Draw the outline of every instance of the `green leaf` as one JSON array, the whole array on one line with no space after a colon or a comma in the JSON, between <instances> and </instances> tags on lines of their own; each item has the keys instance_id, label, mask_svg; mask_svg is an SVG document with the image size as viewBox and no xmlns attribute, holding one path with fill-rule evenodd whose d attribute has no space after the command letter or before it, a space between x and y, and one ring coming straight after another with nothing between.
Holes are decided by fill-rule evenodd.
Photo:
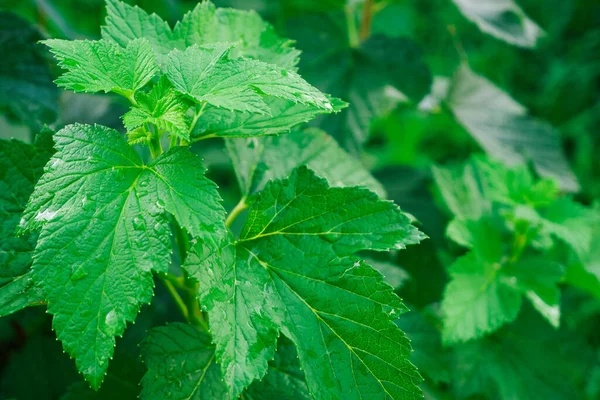
<instances>
[{"instance_id":1,"label":"green leaf","mask_svg":"<svg viewBox=\"0 0 600 400\"><path fill-rule=\"evenodd\" d=\"M171 41L172 32L168 24L155 14L150 15L137 6L131 6L123 2L116 0L106 0L107 10L106 25L101 27L102 38L107 41L111 41L124 48L128 46L130 42L142 38L146 39L149 43L154 51L156 58L159 62L162 60L161 56L166 56L174 47Z\"/></svg>"},{"instance_id":2,"label":"green leaf","mask_svg":"<svg viewBox=\"0 0 600 400\"><path fill-rule=\"evenodd\" d=\"M536 43L544 34L543 30L525 14L523 10L512 0L453 0L456 5L461 11L465 17L477 24L482 31L514 45L524 47L535 47Z\"/></svg>"},{"instance_id":3,"label":"green leaf","mask_svg":"<svg viewBox=\"0 0 600 400\"><path fill-rule=\"evenodd\" d=\"M29 272L22 275L14 277L6 284L0 287L0 317L2 317L13 313L31 305L40 304L44 299L40 291L34 287L30 272Z\"/></svg>"},{"instance_id":4,"label":"green leaf","mask_svg":"<svg viewBox=\"0 0 600 400\"><path fill-rule=\"evenodd\" d=\"M278 37L271 25L263 21L256 12L221 8L216 8L211 2L201 2L181 20L172 32L168 24L155 14L149 15L141 9L116 0L108 0L106 26L102 26L102 38L112 40L124 48L130 41L140 38L146 38L154 50L160 63L164 64L168 53L174 49L184 50L193 45L203 46L222 42L241 43L229 53L231 58L243 56L278 65L283 68L293 69L298 61L299 52L292 47L292 41Z\"/></svg>"},{"instance_id":5,"label":"green leaf","mask_svg":"<svg viewBox=\"0 0 600 400\"><path fill-rule=\"evenodd\" d=\"M190 141L189 128L185 118L187 107L183 101L177 96L168 80L163 76L152 88L148 93L138 92L135 98L137 103L123 117L123 121L126 128L130 131L147 123L154 124L158 129L169 132L174 136Z\"/></svg>"},{"instance_id":6,"label":"green leaf","mask_svg":"<svg viewBox=\"0 0 600 400\"><path fill-rule=\"evenodd\" d=\"M158 71L153 52L148 41L144 39L137 39L132 41L124 48L105 40L98 41L50 39L43 41L51 50L59 62L60 66L68 71L56 80L57 85L76 92L86 92L111 91L132 97L136 91L143 87Z\"/></svg>"},{"instance_id":7,"label":"green leaf","mask_svg":"<svg viewBox=\"0 0 600 400\"><path fill-rule=\"evenodd\" d=\"M509 283L497 278L492 264L478 258L473 252L458 259L451 267L450 272L451 280L445 290L444 297L441 307L444 317L443 342L448 343L462 342L483 336L514 320L517 316L521 306L521 293Z\"/></svg>"},{"instance_id":8,"label":"green leaf","mask_svg":"<svg viewBox=\"0 0 600 400\"><path fill-rule=\"evenodd\" d=\"M68 126L55 134L56 153L49 162L25 210L22 228L30 230L41 228L33 263L34 279L48 302L48 311L54 315L53 326L66 351L75 358L78 368L94 389L98 388L104 376L115 342L114 336L122 334L128 321L133 321L141 304L149 302L152 296L153 283L151 271L166 272L170 264L171 247L167 211L194 237L205 231L217 232L223 224L224 214L215 185L203 176L204 169L199 158L184 148L172 149L146 166L118 132L105 127L74 124Z\"/></svg>"},{"instance_id":9,"label":"green leaf","mask_svg":"<svg viewBox=\"0 0 600 400\"><path fill-rule=\"evenodd\" d=\"M295 131L286 135L264 138L256 138L245 140L234 139L226 141L228 151L232 159L240 187L244 195L252 194L263 189L268 181L285 178L289 176L294 169L305 164L319 175L327 179L331 186L364 186L375 192L381 196L385 196L385 190L358 161L340 148L336 141L324 132L316 129L308 129L304 131Z\"/></svg>"},{"instance_id":10,"label":"green leaf","mask_svg":"<svg viewBox=\"0 0 600 400\"><path fill-rule=\"evenodd\" d=\"M300 368L298 357L295 347L291 342L284 337L280 337L279 341L273 361L269 363L269 368L267 373L262 380L254 382L242 395L242 399L255 400L287 399L312 400L305 382L304 372Z\"/></svg>"},{"instance_id":11,"label":"green leaf","mask_svg":"<svg viewBox=\"0 0 600 400\"><path fill-rule=\"evenodd\" d=\"M25 20L13 13L2 11L0 15L0 52L3 56L3 61L0 65L0 108L6 107L22 121L28 124L37 131L42 128L44 122L49 123L55 121L58 105L58 90L52 82L52 78L45 55L37 45L37 41L41 39L41 35Z\"/></svg>"},{"instance_id":12,"label":"green leaf","mask_svg":"<svg viewBox=\"0 0 600 400\"><path fill-rule=\"evenodd\" d=\"M182 323L174 323L167 326L153 328L142 343L142 357L148 369L141 382L143 388L140 397L144 399L184 398L189 399L224 399L228 397L227 388L222 379L220 368L215 359L215 348L211 341L211 337L194 326ZM304 379L304 373L300 370L297 356L293 343L281 339L275 357L270 364L268 372L262 380L254 383L242 394L241 398L250 400L271 399L275 396L281 398L310 399Z\"/></svg>"},{"instance_id":13,"label":"green leaf","mask_svg":"<svg viewBox=\"0 0 600 400\"><path fill-rule=\"evenodd\" d=\"M310 105L327 110L333 110L330 100L323 94L303 80L297 73L255 60L243 58L230 59L227 54L232 45L224 43L202 47L194 45L183 51L175 50L169 54L166 70L166 75L177 90L199 101L230 110L244 111L263 114L269 112L269 108L262 98L263 95L285 99L291 102Z\"/></svg>"},{"instance_id":14,"label":"green leaf","mask_svg":"<svg viewBox=\"0 0 600 400\"><path fill-rule=\"evenodd\" d=\"M594 351L572 331L564 330L556 331L535 314L524 310L515 323L500 330L497 334L479 341L472 342L455 347L452 373L453 390L454 398L462 399L483 397L503 400L520 399L530 400L547 399L567 400L573 398L574 394L580 392L580 388L587 380L586 372L596 363Z\"/></svg>"},{"instance_id":15,"label":"green leaf","mask_svg":"<svg viewBox=\"0 0 600 400\"><path fill-rule=\"evenodd\" d=\"M575 202L567 197L559 199L548 206L541 210L542 220L542 232L554 236L570 246L577 256L582 260L586 258L592 246L593 227L600 222L600 213L589 209Z\"/></svg>"},{"instance_id":16,"label":"green leaf","mask_svg":"<svg viewBox=\"0 0 600 400\"><path fill-rule=\"evenodd\" d=\"M558 285L565 274L565 270L563 266L546 258L538 256L525 256L517 262L508 266L505 270L506 274L514 276L516 285L530 301L535 309L555 327L560 326L560 289Z\"/></svg>"},{"instance_id":17,"label":"green leaf","mask_svg":"<svg viewBox=\"0 0 600 400\"><path fill-rule=\"evenodd\" d=\"M429 92L432 79L429 69L424 62L420 48L411 40L404 38L392 38L381 35L374 35L355 48L349 45L347 28L343 14L302 15L287 22L289 35L296 40L303 53L300 65L300 71L307 80L323 91L350 103L350 107L340 115L321 119L318 125L337 139L344 148L352 152L358 152L369 136L371 122L376 118L386 115L400 103L410 100L416 103Z\"/></svg>"},{"instance_id":18,"label":"green leaf","mask_svg":"<svg viewBox=\"0 0 600 400\"><path fill-rule=\"evenodd\" d=\"M534 207L541 207L549 205L558 198L558 189L552 180L541 180L536 183L526 164L520 164L510 167L488 158L474 156L463 165L449 168L433 167L433 176L445 204L457 218L466 219L477 219L491 211L493 202L510 206L523 205Z\"/></svg>"},{"instance_id":19,"label":"green leaf","mask_svg":"<svg viewBox=\"0 0 600 400\"><path fill-rule=\"evenodd\" d=\"M408 218L391 202L379 200L375 194L363 188L330 188L325 180L318 178L307 168L299 168L286 180L271 182L254 198L240 240L233 242L231 238L223 242L200 241L192 250L183 268L200 282L200 302L209 312L211 331L216 344L216 356L222 367L231 397L235 397L254 380L263 376L267 369L267 361L273 357L277 337L280 331L295 343L310 392L320 398L359 398L367 395L396 398L415 398L421 396L417 385L421 378L408 360L410 346L405 336L391 321L406 309L378 272L353 256L357 251L399 249L423 239L423 235L410 225Z\"/></svg>"},{"instance_id":20,"label":"green leaf","mask_svg":"<svg viewBox=\"0 0 600 400\"><path fill-rule=\"evenodd\" d=\"M290 101L271 97L262 98L269 108L267 114L257 114L241 112L232 112L228 110L210 106L205 109L192 135L197 138L214 137L237 138L264 136L286 133L296 126L314 119L317 115L330 112L330 111L308 105L295 103ZM330 99L333 107L333 111L338 112L347 104L336 99Z\"/></svg>"},{"instance_id":21,"label":"green leaf","mask_svg":"<svg viewBox=\"0 0 600 400\"><path fill-rule=\"evenodd\" d=\"M454 220L453 224L460 223L460 236L457 242L471 249L470 253L458 259L450 268L451 281L446 288L441 308L444 315L444 324L443 337L445 342L450 343L465 341L481 337L496 330L503 325L514 320L517 316L521 305L521 295L526 296L532 304L553 326L558 327L560 320L560 290L558 285L565 273L564 267L546 256L525 250L524 254L515 259L514 253L510 253L504 243L514 240L502 235L501 227L491 218L482 218L476 221Z\"/></svg>"},{"instance_id":22,"label":"green leaf","mask_svg":"<svg viewBox=\"0 0 600 400\"><path fill-rule=\"evenodd\" d=\"M35 184L41 175L45 164L52 154L52 132L48 130L42 130L36 137L34 146L15 140L8 141L0 140L0 316L11 314L29 305L43 300L38 290L34 288L31 279L31 275L28 271L31 264L31 257L37 238L34 234L16 237L15 232L20 222L21 215L32 192Z\"/></svg>"},{"instance_id":23,"label":"green leaf","mask_svg":"<svg viewBox=\"0 0 600 400\"><path fill-rule=\"evenodd\" d=\"M575 192L579 190L579 185L565 157L557 130L549 124L528 115L526 109L489 81L471 71L466 65L462 65L454 76L448 99L448 105L456 118L483 148L490 155L510 165L531 161L541 176L556 179L563 190Z\"/></svg>"},{"instance_id":24,"label":"green leaf","mask_svg":"<svg viewBox=\"0 0 600 400\"><path fill-rule=\"evenodd\" d=\"M141 398L146 399L184 398L189 399L221 399L226 398L227 388L222 380L220 369L215 360L215 352L209 335L190 325L182 323L175 323L167 326L152 329L142 343L142 356L148 369L141 382L142 388Z\"/></svg>"}]
</instances>

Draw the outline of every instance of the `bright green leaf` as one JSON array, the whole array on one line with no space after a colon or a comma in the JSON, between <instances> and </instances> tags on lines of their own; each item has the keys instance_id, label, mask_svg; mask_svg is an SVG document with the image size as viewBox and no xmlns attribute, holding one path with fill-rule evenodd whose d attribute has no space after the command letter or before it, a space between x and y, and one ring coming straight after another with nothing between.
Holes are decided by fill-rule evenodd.
<instances>
[{"instance_id":1,"label":"bright green leaf","mask_svg":"<svg viewBox=\"0 0 600 400\"><path fill-rule=\"evenodd\" d=\"M56 80L57 85L76 92L86 92L111 91L130 97L147 83L158 71L153 52L148 41L144 39L137 39L132 41L124 48L105 40L98 41L49 39L44 41L58 60L60 66L68 71Z\"/></svg>"},{"instance_id":2,"label":"bright green leaf","mask_svg":"<svg viewBox=\"0 0 600 400\"><path fill-rule=\"evenodd\" d=\"M171 49L183 50L195 44L199 46L214 44L220 42L241 43L229 54L233 58L243 56L278 65L283 68L293 69L298 61L299 52L292 47L292 41L278 37L271 25L263 21L255 11L245 11L223 8L216 8L211 2L201 2L176 25L172 32L168 24L155 14L150 15L138 7L115 0L108 0L106 26L102 26L102 38L116 42L124 48L130 41L140 38L147 38L162 65Z\"/></svg>"},{"instance_id":3,"label":"bright green leaf","mask_svg":"<svg viewBox=\"0 0 600 400\"><path fill-rule=\"evenodd\" d=\"M258 114L239 112L233 112L215 107L207 107L204 112L192 135L199 138L210 137L242 138L247 137L267 136L289 132L292 128L315 118L316 116L331 111L308 105L295 103L291 101L280 99L273 97L262 98L270 110L265 114ZM337 112L346 106L346 103L336 99L331 99L333 111Z\"/></svg>"},{"instance_id":4,"label":"bright green leaf","mask_svg":"<svg viewBox=\"0 0 600 400\"><path fill-rule=\"evenodd\" d=\"M214 183L203 177L204 169L199 158L184 148L173 149L146 165L118 132L104 126L69 125L54 135L57 152L49 162L25 210L22 229L41 229L34 257L33 269L34 279L48 302L48 311L54 315L53 326L66 351L75 358L78 368L94 389L98 388L104 376L115 342L114 336L122 334L128 321L133 321L141 304L149 302L152 296L153 283L151 271L166 272L169 266L171 249L167 211L194 236L205 231L215 232L222 226L224 215Z\"/></svg>"},{"instance_id":5,"label":"bright green leaf","mask_svg":"<svg viewBox=\"0 0 600 400\"><path fill-rule=\"evenodd\" d=\"M385 190L360 163L341 148L334 139L322 131L315 129L310 129L303 131L295 131L286 135L264 138L256 138L245 140L232 139L226 142L229 153L232 159L240 187L244 195L252 194L263 189L268 181L285 178L297 167L305 165L327 180L331 186L364 186L375 192L381 196L385 196Z\"/></svg>"},{"instance_id":6,"label":"bright green leaf","mask_svg":"<svg viewBox=\"0 0 600 400\"><path fill-rule=\"evenodd\" d=\"M244 111L263 114L269 112L269 108L262 98L263 95L281 98L296 103L311 105L327 110L333 110L330 100L323 94L303 80L297 73L255 60L242 58L230 59L227 54L232 44L217 43L219 44L202 47L194 45L183 51L175 50L169 54L166 70L166 75L177 90L199 101L230 110Z\"/></svg>"},{"instance_id":7,"label":"bright green leaf","mask_svg":"<svg viewBox=\"0 0 600 400\"><path fill-rule=\"evenodd\" d=\"M183 101L177 96L167 79L163 76L155 86L148 93L138 92L136 96L137 103L123 117L123 121L126 128L130 131L147 123L155 125L158 129L169 132L179 138L189 140L189 128L185 118L185 114L187 108Z\"/></svg>"},{"instance_id":8,"label":"bright green leaf","mask_svg":"<svg viewBox=\"0 0 600 400\"><path fill-rule=\"evenodd\" d=\"M399 398L416 398L420 395L417 385L421 379L407 359L411 349L404 335L391 321L406 309L379 273L352 255L362 249L380 250L399 249L423 239L423 235L409 224L409 220L393 203L379 200L375 194L363 188L331 188L305 167L294 171L289 179L271 182L252 201L247 222L238 241L213 242L201 241L194 249L183 267L200 282L200 303L209 311L211 331L216 344L217 360L221 363L225 379L234 398L254 380L265 375L268 360L272 358L279 330L295 343L306 377L309 390L320 398L357 398L368 396Z\"/></svg>"}]
</instances>

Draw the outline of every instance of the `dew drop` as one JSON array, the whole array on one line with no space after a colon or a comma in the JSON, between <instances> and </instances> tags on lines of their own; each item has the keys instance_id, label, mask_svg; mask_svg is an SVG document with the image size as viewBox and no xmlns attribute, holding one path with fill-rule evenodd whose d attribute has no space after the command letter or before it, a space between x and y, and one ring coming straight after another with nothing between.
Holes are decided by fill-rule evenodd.
<instances>
[{"instance_id":1,"label":"dew drop","mask_svg":"<svg viewBox=\"0 0 600 400\"><path fill-rule=\"evenodd\" d=\"M161 209L165 207L165 203L160 199L156 201L156 206Z\"/></svg>"},{"instance_id":2,"label":"dew drop","mask_svg":"<svg viewBox=\"0 0 600 400\"><path fill-rule=\"evenodd\" d=\"M341 239L342 235L338 233L332 233L328 234L322 235L323 239L330 243L335 243Z\"/></svg>"},{"instance_id":3,"label":"dew drop","mask_svg":"<svg viewBox=\"0 0 600 400\"><path fill-rule=\"evenodd\" d=\"M88 272L83 268L85 267L81 266L79 267L75 267L71 275L71 279L72 281L76 281L80 280L84 278L88 275Z\"/></svg>"},{"instance_id":4,"label":"dew drop","mask_svg":"<svg viewBox=\"0 0 600 400\"><path fill-rule=\"evenodd\" d=\"M56 217L57 213L55 210L54 212L49 210L50 209L47 209L43 211L38 213L35 218L35 221L50 221Z\"/></svg>"},{"instance_id":5,"label":"dew drop","mask_svg":"<svg viewBox=\"0 0 600 400\"><path fill-rule=\"evenodd\" d=\"M154 230L157 234L161 235L165 233L166 232L166 228L165 224L158 222L154 225Z\"/></svg>"},{"instance_id":6,"label":"dew drop","mask_svg":"<svg viewBox=\"0 0 600 400\"><path fill-rule=\"evenodd\" d=\"M119 319L117 312L113 309L107 314L105 318L106 334L110 335L114 335L118 327Z\"/></svg>"},{"instance_id":7,"label":"dew drop","mask_svg":"<svg viewBox=\"0 0 600 400\"><path fill-rule=\"evenodd\" d=\"M285 77L289 75L288 74L287 70L283 69L281 71L281 75Z\"/></svg>"},{"instance_id":8,"label":"dew drop","mask_svg":"<svg viewBox=\"0 0 600 400\"><path fill-rule=\"evenodd\" d=\"M144 219L141 215L137 216L133 219L133 225L134 229L140 231L140 230L144 230L146 227L146 223Z\"/></svg>"},{"instance_id":9,"label":"dew drop","mask_svg":"<svg viewBox=\"0 0 600 400\"><path fill-rule=\"evenodd\" d=\"M145 181L141 181L140 184L141 187L147 187L149 184L148 180L143 180Z\"/></svg>"}]
</instances>

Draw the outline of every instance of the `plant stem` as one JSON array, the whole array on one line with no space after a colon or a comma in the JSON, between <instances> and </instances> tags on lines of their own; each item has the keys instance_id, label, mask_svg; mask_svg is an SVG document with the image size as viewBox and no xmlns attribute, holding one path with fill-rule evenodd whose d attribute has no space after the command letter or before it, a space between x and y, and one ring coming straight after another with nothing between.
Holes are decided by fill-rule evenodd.
<instances>
[{"instance_id":1,"label":"plant stem","mask_svg":"<svg viewBox=\"0 0 600 400\"><path fill-rule=\"evenodd\" d=\"M460 58L462 63L467 64L468 64L468 59L467 54L461 41L458 35L455 25L448 25L448 27L447 28L452 38L453 43L456 50Z\"/></svg>"},{"instance_id":2,"label":"plant stem","mask_svg":"<svg viewBox=\"0 0 600 400\"><path fill-rule=\"evenodd\" d=\"M246 197L245 196L241 198L239 202L229 214L225 222L225 226L228 228L232 225L233 221L238 217L240 213L244 211L248 206L245 201L246 201Z\"/></svg>"},{"instance_id":3,"label":"plant stem","mask_svg":"<svg viewBox=\"0 0 600 400\"><path fill-rule=\"evenodd\" d=\"M169 293L174 300L178 308L185 319L189 321L190 320L188 307L174 286L167 278L161 277L163 283L167 289Z\"/></svg>"},{"instance_id":4,"label":"plant stem","mask_svg":"<svg viewBox=\"0 0 600 400\"><path fill-rule=\"evenodd\" d=\"M367 40L370 35L371 31L372 20L374 12L373 8L374 6L374 0L366 0L364 4L363 9L361 20L359 38L360 42Z\"/></svg>"},{"instance_id":5,"label":"plant stem","mask_svg":"<svg viewBox=\"0 0 600 400\"><path fill-rule=\"evenodd\" d=\"M182 278L173 277L167 278L171 281L170 284L176 283L182 294L182 303L184 303L188 312L186 319L190 323L208 332L208 326L205 320L203 312L201 311L198 299L198 291L199 287L198 283L193 281L185 272ZM173 228L175 240L180 258L180 263L183 264L187 255L187 253L190 247L190 243L188 235L175 220L173 222Z\"/></svg>"},{"instance_id":6,"label":"plant stem","mask_svg":"<svg viewBox=\"0 0 600 400\"><path fill-rule=\"evenodd\" d=\"M189 132L188 130L190 137L196 125L206 106L207 102L203 102L199 110L196 106L197 109L191 124L190 125Z\"/></svg>"},{"instance_id":7,"label":"plant stem","mask_svg":"<svg viewBox=\"0 0 600 400\"><path fill-rule=\"evenodd\" d=\"M354 12L354 7L347 5L345 8L345 12L348 34L349 46L352 48L357 48L360 44L360 39L358 33Z\"/></svg>"}]
</instances>

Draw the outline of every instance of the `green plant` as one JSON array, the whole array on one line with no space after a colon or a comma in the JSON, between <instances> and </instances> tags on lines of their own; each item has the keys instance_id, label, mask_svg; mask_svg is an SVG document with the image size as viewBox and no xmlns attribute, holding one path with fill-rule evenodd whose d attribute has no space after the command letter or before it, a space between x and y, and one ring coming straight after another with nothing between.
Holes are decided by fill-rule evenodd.
<instances>
[{"instance_id":1,"label":"green plant","mask_svg":"<svg viewBox=\"0 0 600 400\"><path fill-rule=\"evenodd\" d=\"M600 204L599 131L600 33L597 22L600 6L596 0L213 0L215 5L189 0L124 0L136 8L115 0L14 1L0 19L0 138L0 155L0 399L131 399L135 398L266 399L424 398L433 400L598 399L600 392Z\"/></svg>"},{"instance_id":2,"label":"green plant","mask_svg":"<svg viewBox=\"0 0 600 400\"><path fill-rule=\"evenodd\" d=\"M253 13L216 8L210 3L200 4L172 29L156 16L114 0L108 0L108 16L100 40L45 40L65 72L55 82L60 86L77 92L113 92L126 98L132 105L123 118L127 137L112 129L97 125L71 124L53 134L54 150L32 192L18 227L33 262L30 270L25 263L2 290L3 315L27 305L46 303L58 338L92 388L99 389L113 354L116 336L122 335L128 322L134 321L141 305L152 300L154 275L163 281L188 324L176 324L152 330L141 349L149 370L143 381L143 398L240 396L255 381L266 375L281 333L294 343L300 361L290 366L304 369L308 393L321 398L357 398L368 396L418 397L420 376L408 360L410 342L392 321L406 309L380 274L355 255L359 251L401 249L424 238L395 204L381 199L364 185L379 189L367 172L346 178L343 172L318 163L326 157L337 157L340 164L350 159L337 147L317 144L325 138L316 131L269 152L274 140L255 138L284 131L321 113L336 111L345 104L326 96L306 82L294 71L299 53ZM216 137L226 138L244 196L227 217L215 183L205 177L202 160L189 149L192 143ZM10 168L37 178L42 163L30 165L28 157L11 157L19 151L48 153L47 147L5 143ZM293 150L307 151L301 142L307 139L317 153L310 156L314 173ZM238 238L228 229L244 209L249 212ZM283 344L276 362L289 359L294 347ZM150 156L146 161L132 147L135 143L149 147ZM30 179L14 209L19 212L34 179ZM296 389L289 386L287 396L293 396ZM39 231L34 250L30 242ZM180 263L171 264L173 251ZM315 173L329 177L336 187Z\"/></svg>"}]
</instances>

